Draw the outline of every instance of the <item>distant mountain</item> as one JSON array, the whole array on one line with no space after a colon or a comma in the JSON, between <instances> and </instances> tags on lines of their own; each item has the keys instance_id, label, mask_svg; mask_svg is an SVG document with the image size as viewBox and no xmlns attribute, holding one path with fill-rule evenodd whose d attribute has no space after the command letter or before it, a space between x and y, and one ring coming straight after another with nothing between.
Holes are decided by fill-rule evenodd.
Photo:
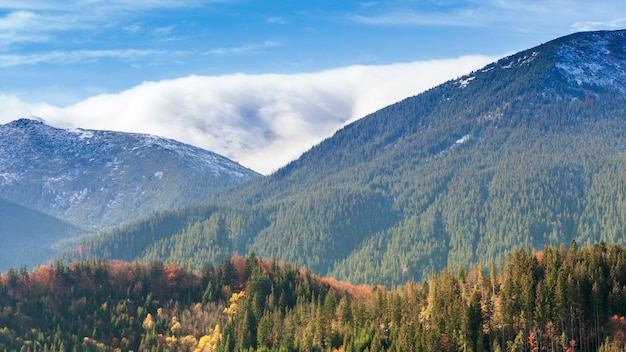
<instances>
[{"instance_id":1,"label":"distant mountain","mask_svg":"<svg viewBox=\"0 0 626 352\"><path fill-rule=\"evenodd\" d=\"M56 251L55 244L68 237L77 236L81 233L80 229L58 219L7 200L0 197L0 272L6 272L10 267L17 268L25 264L29 269L42 263L53 256Z\"/></svg>"},{"instance_id":2,"label":"distant mountain","mask_svg":"<svg viewBox=\"0 0 626 352\"><path fill-rule=\"evenodd\" d=\"M82 233L93 233L160 212L201 203L221 190L243 183L259 175L253 171L217 154L185 144L151 135L91 130L54 128L34 119L20 119L0 126L0 196L12 202L2 202L3 209L7 207L20 214L12 217L5 210L1 216L7 218L0 228L2 243L0 270L6 265L17 266L21 264L33 265L47 260L52 253L50 246L57 241L78 235L78 227ZM9 241L11 246L5 246L4 241Z\"/></svg>"},{"instance_id":3,"label":"distant mountain","mask_svg":"<svg viewBox=\"0 0 626 352\"><path fill-rule=\"evenodd\" d=\"M99 229L113 226L143 217L157 211L163 211L199 203L221 190L258 176L258 174L223 157L205 150L171 140L149 135L106 131L55 128L36 120L21 119L0 126L0 195L17 202L89 229Z\"/></svg>"},{"instance_id":4,"label":"distant mountain","mask_svg":"<svg viewBox=\"0 0 626 352\"><path fill-rule=\"evenodd\" d=\"M214 205L168 214L100 236L97 241L84 242L84 255L129 259L161 259L198 265L233 252L251 252L304 265L317 273L360 282L395 283L428 277L433 270L499 260L503 255L520 246L540 248L547 244L608 241L624 243L626 231L626 53L626 31L576 33L502 59L479 70L387 107L351 124L269 177L259 178L214 199ZM151 231L144 231L159 221Z\"/></svg>"}]
</instances>

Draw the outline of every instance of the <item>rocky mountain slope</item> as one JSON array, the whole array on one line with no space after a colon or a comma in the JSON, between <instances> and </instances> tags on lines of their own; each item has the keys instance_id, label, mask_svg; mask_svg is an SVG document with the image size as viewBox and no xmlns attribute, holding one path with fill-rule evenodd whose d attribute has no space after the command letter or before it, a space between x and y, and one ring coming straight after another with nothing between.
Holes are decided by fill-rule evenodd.
<instances>
[{"instance_id":1,"label":"rocky mountain slope","mask_svg":"<svg viewBox=\"0 0 626 352\"><path fill-rule=\"evenodd\" d=\"M257 176L254 172L216 154L171 140L148 135L107 131L59 129L49 126L38 120L21 119L0 126L0 196L53 215L77 225L98 229L116 225L148 215L156 211L168 210L201 202L218 191Z\"/></svg>"},{"instance_id":2,"label":"rocky mountain slope","mask_svg":"<svg viewBox=\"0 0 626 352\"><path fill-rule=\"evenodd\" d=\"M472 73L385 108L347 126L270 177L255 180L232 192L215 197L213 206L190 210L186 218L179 210L169 221L163 216L154 231L144 231L154 218L137 227L120 229L83 244L87 255L127 259L161 259L201 266L208 260L235 253L251 252L304 265L315 272L357 282L398 283L410 279L422 280L440 268L466 266L477 261L496 262L513 249L526 246L541 249L544 245L566 243L626 242L626 183L626 31L576 33L502 59Z\"/></svg>"}]
</instances>

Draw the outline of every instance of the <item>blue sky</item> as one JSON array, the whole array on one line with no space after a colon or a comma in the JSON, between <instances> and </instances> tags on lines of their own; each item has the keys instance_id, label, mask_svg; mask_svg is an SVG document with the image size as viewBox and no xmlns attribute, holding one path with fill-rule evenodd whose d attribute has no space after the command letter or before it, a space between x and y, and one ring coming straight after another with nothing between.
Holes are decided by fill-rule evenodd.
<instances>
[{"instance_id":1,"label":"blue sky","mask_svg":"<svg viewBox=\"0 0 626 352\"><path fill-rule=\"evenodd\" d=\"M125 0L45 1L1 0L0 5L0 102L5 108L0 114L0 124L22 116L36 115L57 126L108 129L160 134L216 151L265 173L284 164L346 123L393 102L478 68L498 58L580 30L619 29L626 26L626 1L503 0L467 1L445 0L420 1L408 0L369 1L293 0Z\"/></svg>"}]
</instances>

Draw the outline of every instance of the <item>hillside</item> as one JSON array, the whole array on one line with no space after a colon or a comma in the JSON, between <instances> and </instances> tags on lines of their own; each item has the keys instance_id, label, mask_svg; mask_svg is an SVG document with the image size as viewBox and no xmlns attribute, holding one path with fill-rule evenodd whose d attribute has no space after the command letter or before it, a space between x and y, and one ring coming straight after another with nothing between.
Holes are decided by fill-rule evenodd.
<instances>
[{"instance_id":1,"label":"hillside","mask_svg":"<svg viewBox=\"0 0 626 352\"><path fill-rule=\"evenodd\" d=\"M498 260L517 247L541 248L546 244L568 243L574 239L579 243L623 243L626 230L626 115L626 31L577 33L504 58L477 71L390 106L350 124L271 176L259 178L213 199L213 205L176 213L176 222L163 215L84 243L84 257L162 259L201 267L212 258L227 257L231 252L260 254L303 265L314 272L356 282L393 284L428 277L433 270ZM204 257L202 250L212 251L212 256Z\"/></svg>"},{"instance_id":2,"label":"hillside","mask_svg":"<svg viewBox=\"0 0 626 352\"><path fill-rule=\"evenodd\" d=\"M7 200L0 197L0 243L0 271L6 271L11 267L18 268L22 265L32 268L50 258L56 253L54 246L59 241L65 238L79 235L81 230L65 222L42 213Z\"/></svg>"},{"instance_id":3,"label":"hillside","mask_svg":"<svg viewBox=\"0 0 626 352\"><path fill-rule=\"evenodd\" d=\"M500 273L478 266L467 271L446 269L420 285L412 282L389 289L367 285L356 286L317 276L284 263L260 260L255 255L229 258L216 266L193 272L172 264L108 262L77 262L71 265L42 266L32 272L12 270L0 277L0 350L55 351L75 350L102 351L126 350L143 351L494 351L623 351L626 333L626 249L620 245L578 246L573 242L569 248L547 246L540 252L518 250L502 262Z\"/></svg>"},{"instance_id":4,"label":"hillside","mask_svg":"<svg viewBox=\"0 0 626 352\"><path fill-rule=\"evenodd\" d=\"M171 140L149 135L106 131L75 129L62 129L49 126L38 120L21 119L0 126L0 196L57 217L91 231L114 226L158 212L199 203L221 190L248 180L258 174L214 153Z\"/></svg>"}]
</instances>

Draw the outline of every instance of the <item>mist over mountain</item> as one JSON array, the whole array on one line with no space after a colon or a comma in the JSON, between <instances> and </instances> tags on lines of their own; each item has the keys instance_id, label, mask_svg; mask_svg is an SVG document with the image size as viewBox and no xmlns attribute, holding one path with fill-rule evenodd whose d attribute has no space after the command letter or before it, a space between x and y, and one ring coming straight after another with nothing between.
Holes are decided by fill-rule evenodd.
<instances>
[{"instance_id":1,"label":"mist over mountain","mask_svg":"<svg viewBox=\"0 0 626 352\"><path fill-rule=\"evenodd\" d=\"M146 133L166 137L218 153L263 174L268 174L298 157L304 152L348 123L376 110L485 65L496 58L476 55L449 59L380 65L356 65L318 72L294 74L232 74L217 76L202 76L194 75L156 82L148 81L127 90L115 93L97 95L70 105L56 106L43 103L28 103L14 96L0 94L0 123L11 122L16 116L29 115L42 117L51 125L59 127Z\"/></svg>"},{"instance_id":2,"label":"mist over mountain","mask_svg":"<svg viewBox=\"0 0 626 352\"><path fill-rule=\"evenodd\" d=\"M349 125L269 177L259 178L215 198L212 205L153 217L132 227L119 228L84 244L84 256L128 259L160 259L199 266L234 253L254 252L265 257L275 257L302 265L318 273L358 282L395 283L428 277L432 270L495 261L513 249L526 246L540 249L547 244L569 243L624 242L626 205L626 113L626 31L580 32L504 58L481 69L380 110ZM148 224L160 224L151 231Z\"/></svg>"}]
</instances>

